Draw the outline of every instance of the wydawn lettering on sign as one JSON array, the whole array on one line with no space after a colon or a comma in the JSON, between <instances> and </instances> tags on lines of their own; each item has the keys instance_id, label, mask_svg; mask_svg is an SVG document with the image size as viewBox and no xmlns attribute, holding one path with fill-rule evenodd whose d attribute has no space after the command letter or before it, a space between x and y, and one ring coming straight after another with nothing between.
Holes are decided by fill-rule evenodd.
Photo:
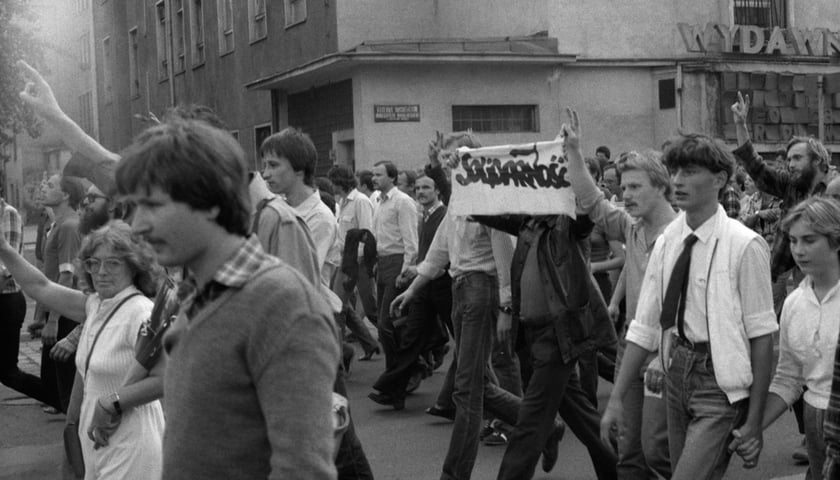
<instances>
[{"instance_id":1,"label":"wydawn lettering on sign","mask_svg":"<svg viewBox=\"0 0 840 480\"><path fill-rule=\"evenodd\" d=\"M482 183L493 188L499 185L536 189L541 188L550 188L559 189L566 188L571 186L566 177L567 169L559 163L563 160L556 155L552 155L548 163L541 164L536 143L532 149L516 149L510 150L509 155L513 158L503 163L498 157L474 157L468 152L460 155L461 166L467 174L456 173L456 180L460 185L465 186L474 183ZM530 157L534 160L517 158L517 157Z\"/></svg>"}]
</instances>

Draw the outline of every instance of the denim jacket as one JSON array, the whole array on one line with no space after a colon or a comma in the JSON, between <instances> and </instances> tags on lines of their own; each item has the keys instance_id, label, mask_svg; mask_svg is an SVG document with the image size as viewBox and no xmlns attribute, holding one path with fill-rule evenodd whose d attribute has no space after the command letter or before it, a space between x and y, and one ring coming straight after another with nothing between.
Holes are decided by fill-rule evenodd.
<instances>
[{"instance_id":1,"label":"denim jacket","mask_svg":"<svg viewBox=\"0 0 840 480\"><path fill-rule=\"evenodd\" d=\"M587 260L588 254L588 238L594 224L585 216L579 216L577 220L564 216L541 216L537 217L511 215L507 216L474 216L479 222L518 237L511 268L512 307L515 319L519 319L520 306L522 301L521 279L529 249L536 244L542 282L546 287L545 296L552 314L545 322L553 322L563 362L571 362L582 353L596 347L604 347L616 343L616 333L607 313L605 303L590 273Z\"/></svg>"}]
</instances>

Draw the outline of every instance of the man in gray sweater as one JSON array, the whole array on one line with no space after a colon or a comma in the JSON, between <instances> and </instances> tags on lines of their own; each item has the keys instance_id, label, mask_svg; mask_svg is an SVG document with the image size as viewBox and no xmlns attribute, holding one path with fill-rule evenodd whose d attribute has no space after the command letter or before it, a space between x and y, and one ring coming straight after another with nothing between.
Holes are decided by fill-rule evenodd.
<instances>
[{"instance_id":1,"label":"man in gray sweater","mask_svg":"<svg viewBox=\"0 0 840 480\"><path fill-rule=\"evenodd\" d=\"M179 314L163 341L168 357L164 388L164 400L167 422L163 445L163 478L286 478L335 479L333 457L335 446L331 413L333 384L339 360L338 334L330 309L319 292L298 271L264 252L256 236L248 237L250 213L245 156L235 139L227 132L196 121L175 121L153 127L141 134L126 151L117 167L116 181L119 192L137 205L132 228L152 245L162 266L184 266L188 275L177 291L181 302Z\"/></svg>"}]
</instances>

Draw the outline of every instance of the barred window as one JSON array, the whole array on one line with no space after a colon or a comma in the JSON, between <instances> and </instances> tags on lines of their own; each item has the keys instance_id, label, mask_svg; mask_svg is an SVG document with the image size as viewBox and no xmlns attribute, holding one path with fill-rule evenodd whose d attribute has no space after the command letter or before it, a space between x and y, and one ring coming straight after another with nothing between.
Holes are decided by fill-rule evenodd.
<instances>
[{"instance_id":1,"label":"barred window","mask_svg":"<svg viewBox=\"0 0 840 480\"><path fill-rule=\"evenodd\" d=\"M735 0L734 7L734 23L737 25L753 25L765 28L779 27L783 28L787 28L787 0Z\"/></svg>"},{"instance_id":2,"label":"barred window","mask_svg":"<svg viewBox=\"0 0 840 480\"><path fill-rule=\"evenodd\" d=\"M539 132L538 105L480 105L460 106L456 105L452 107L453 130L458 131L471 129L475 132L501 133L524 132Z\"/></svg>"}]
</instances>

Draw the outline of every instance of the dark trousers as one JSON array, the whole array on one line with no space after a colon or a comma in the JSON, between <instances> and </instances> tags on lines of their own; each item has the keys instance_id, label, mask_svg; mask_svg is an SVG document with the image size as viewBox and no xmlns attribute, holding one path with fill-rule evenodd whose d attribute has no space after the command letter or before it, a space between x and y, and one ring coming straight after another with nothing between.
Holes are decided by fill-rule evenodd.
<instances>
[{"instance_id":1,"label":"dark trousers","mask_svg":"<svg viewBox=\"0 0 840 480\"><path fill-rule=\"evenodd\" d=\"M377 325L379 340L385 356L386 370L392 368L397 348L397 344L394 321L389 312L391 303L397 295L396 279L401 272L403 260L403 254L379 257L378 261L377 284L378 316Z\"/></svg>"},{"instance_id":2,"label":"dark trousers","mask_svg":"<svg viewBox=\"0 0 840 480\"><path fill-rule=\"evenodd\" d=\"M65 362L55 361L49 355L51 347L43 346L41 357L41 379L46 399L46 403L66 413L68 408L74 380L76 375L75 358L72 358ZM58 331L57 340L61 340L80 324L62 316L58 321Z\"/></svg>"},{"instance_id":3,"label":"dark trousers","mask_svg":"<svg viewBox=\"0 0 840 480\"><path fill-rule=\"evenodd\" d=\"M600 416L581 388L575 369L575 361L563 363L553 324L541 326L520 325L525 331L526 341L530 346L530 359L532 366L532 374L521 405L518 419L503 458L498 479L528 479L532 478L541 453L553 428L555 415L558 411L568 426L587 448L598 479L617 479L616 468L617 456L600 441Z\"/></svg>"},{"instance_id":4,"label":"dark trousers","mask_svg":"<svg viewBox=\"0 0 840 480\"><path fill-rule=\"evenodd\" d=\"M352 414L346 387L346 372L343 364L339 364L333 391L348 399L349 426L342 436L336 456L335 463L338 480L373 480L373 475L361 443L356 434ZM345 344L342 337L342 344Z\"/></svg>"},{"instance_id":5,"label":"dark trousers","mask_svg":"<svg viewBox=\"0 0 840 480\"><path fill-rule=\"evenodd\" d=\"M0 294L0 383L29 397L50 405L57 409L61 407L60 403L55 401L55 397L48 398L45 394L40 377L23 372L18 367L20 333L26 312L26 302L23 293Z\"/></svg>"},{"instance_id":6,"label":"dark trousers","mask_svg":"<svg viewBox=\"0 0 840 480\"><path fill-rule=\"evenodd\" d=\"M450 317L452 305L451 284L450 277L446 276L432 282L426 286L411 305L407 318L399 333L399 340L391 365L378 379L372 388L400 399L406 395L405 389L411 377L423 368L418 362L418 356L428 349L433 338L439 335L440 325L437 318L442 317L444 323L451 323Z\"/></svg>"}]
</instances>

